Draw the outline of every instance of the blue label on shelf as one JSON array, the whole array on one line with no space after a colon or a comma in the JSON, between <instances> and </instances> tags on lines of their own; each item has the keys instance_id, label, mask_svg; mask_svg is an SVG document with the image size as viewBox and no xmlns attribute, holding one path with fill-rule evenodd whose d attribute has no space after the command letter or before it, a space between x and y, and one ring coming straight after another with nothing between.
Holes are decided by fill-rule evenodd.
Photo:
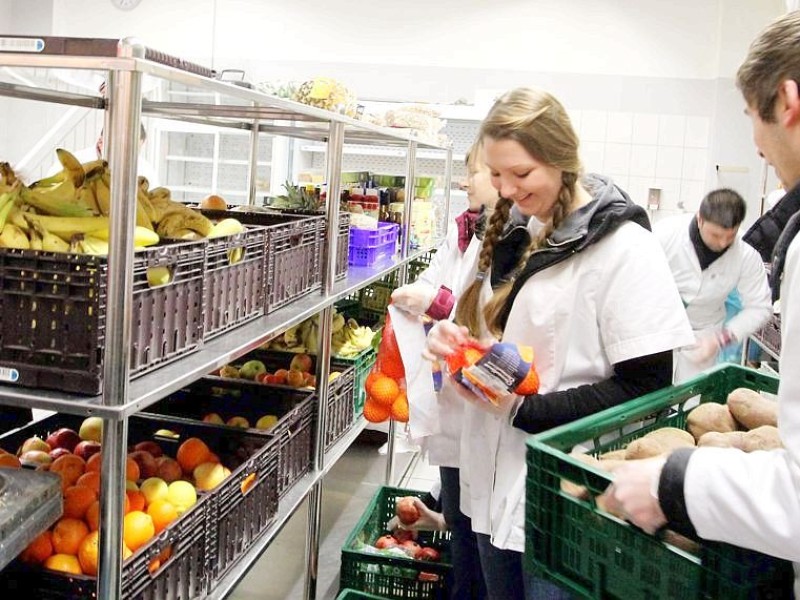
<instances>
[{"instance_id":1,"label":"blue label on shelf","mask_svg":"<svg viewBox=\"0 0 800 600\"><path fill-rule=\"evenodd\" d=\"M4 367L0 367L0 381L15 382L19 381L19 373L17 369Z\"/></svg>"}]
</instances>

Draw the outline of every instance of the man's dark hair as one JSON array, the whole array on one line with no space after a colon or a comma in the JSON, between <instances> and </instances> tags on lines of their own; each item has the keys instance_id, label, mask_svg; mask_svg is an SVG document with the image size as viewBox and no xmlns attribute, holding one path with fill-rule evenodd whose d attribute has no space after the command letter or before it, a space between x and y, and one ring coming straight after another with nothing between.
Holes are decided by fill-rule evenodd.
<instances>
[{"instance_id":1,"label":"man's dark hair","mask_svg":"<svg viewBox=\"0 0 800 600\"><path fill-rule=\"evenodd\" d=\"M744 219L746 211L746 203L740 194L731 189L725 188L721 188L710 192L704 197L700 205L699 214L705 220L727 229L737 228Z\"/></svg>"}]
</instances>

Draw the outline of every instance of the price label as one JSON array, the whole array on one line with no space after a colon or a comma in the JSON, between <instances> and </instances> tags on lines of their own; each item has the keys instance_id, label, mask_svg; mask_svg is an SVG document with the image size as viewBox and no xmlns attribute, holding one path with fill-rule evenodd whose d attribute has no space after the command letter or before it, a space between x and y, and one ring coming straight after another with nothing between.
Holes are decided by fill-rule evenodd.
<instances>
[{"instance_id":1,"label":"price label","mask_svg":"<svg viewBox=\"0 0 800 600\"><path fill-rule=\"evenodd\" d=\"M5 52L42 52L45 47L45 43L43 39L39 38L16 38L0 37L0 51Z\"/></svg>"},{"instance_id":2,"label":"price label","mask_svg":"<svg viewBox=\"0 0 800 600\"><path fill-rule=\"evenodd\" d=\"M13 382L17 382L19 379L19 372L17 369L4 367L0 367L0 381Z\"/></svg>"}]
</instances>

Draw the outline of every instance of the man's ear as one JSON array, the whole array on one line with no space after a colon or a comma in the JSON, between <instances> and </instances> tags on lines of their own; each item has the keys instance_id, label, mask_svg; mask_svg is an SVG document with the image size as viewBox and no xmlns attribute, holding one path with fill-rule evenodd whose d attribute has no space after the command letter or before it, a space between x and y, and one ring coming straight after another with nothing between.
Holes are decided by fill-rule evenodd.
<instances>
[{"instance_id":1,"label":"man's ear","mask_svg":"<svg viewBox=\"0 0 800 600\"><path fill-rule=\"evenodd\" d=\"M779 121L786 126L792 126L800 124L800 87L796 81L789 79L782 82L778 90L778 99L777 108Z\"/></svg>"}]
</instances>

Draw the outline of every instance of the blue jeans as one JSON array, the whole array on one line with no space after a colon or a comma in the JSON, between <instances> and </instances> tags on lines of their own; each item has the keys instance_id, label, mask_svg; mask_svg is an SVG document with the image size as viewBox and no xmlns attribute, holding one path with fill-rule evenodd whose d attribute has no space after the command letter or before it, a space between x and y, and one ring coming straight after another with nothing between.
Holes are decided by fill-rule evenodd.
<instances>
[{"instance_id":1,"label":"blue jeans","mask_svg":"<svg viewBox=\"0 0 800 600\"><path fill-rule=\"evenodd\" d=\"M568 600L573 597L569 592L546 580L523 572L522 553L510 550L502 550L492 545L489 536L484 534L476 534L481 564L490 600Z\"/></svg>"},{"instance_id":2,"label":"blue jeans","mask_svg":"<svg viewBox=\"0 0 800 600\"><path fill-rule=\"evenodd\" d=\"M451 588L451 599L456 600L486 600L487 596L478 551L476 536L471 527L471 519L460 511L460 494L459 469L452 467L440 467L442 513L451 532L451 554L453 569L453 580Z\"/></svg>"}]
</instances>

